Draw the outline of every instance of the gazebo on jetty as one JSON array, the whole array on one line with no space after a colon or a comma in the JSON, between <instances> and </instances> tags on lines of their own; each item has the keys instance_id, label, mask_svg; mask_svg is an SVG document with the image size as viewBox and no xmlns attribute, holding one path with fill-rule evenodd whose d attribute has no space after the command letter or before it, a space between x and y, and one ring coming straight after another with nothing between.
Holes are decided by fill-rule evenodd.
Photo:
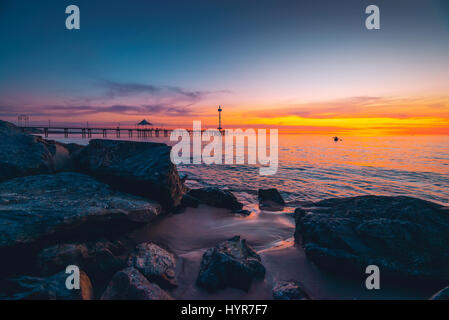
<instances>
[{"instance_id":1,"label":"gazebo on jetty","mask_svg":"<svg viewBox=\"0 0 449 320\"><path fill-rule=\"evenodd\" d=\"M154 129L152 128L153 124L149 122L145 119L143 119L143 120L136 124L137 130L136 128L138 137L143 137L152 136L153 132ZM159 132L157 132L157 136L159 136Z\"/></svg>"},{"instance_id":2,"label":"gazebo on jetty","mask_svg":"<svg viewBox=\"0 0 449 320\"><path fill-rule=\"evenodd\" d=\"M147 128L149 126L153 126L153 124L149 122L145 119L144 119L135 125L139 126L137 127L140 128L142 127Z\"/></svg>"}]
</instances>

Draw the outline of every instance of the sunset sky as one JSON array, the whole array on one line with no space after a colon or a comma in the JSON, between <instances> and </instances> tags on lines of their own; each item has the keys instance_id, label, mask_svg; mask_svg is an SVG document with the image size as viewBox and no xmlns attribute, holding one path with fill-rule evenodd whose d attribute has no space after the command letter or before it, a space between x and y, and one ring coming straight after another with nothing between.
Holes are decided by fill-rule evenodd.
<instances>
[{"instance_id":1,"label":"sunset sky","mask_svg":"<svg viewBox=\"0 0 449 320\"><path fill-rule=\"evenodd\" d=\"M18 114L29 114L32 124L55 123L101 123L129 125L145 118L155 124L173 127L191 127L193 120L202 120L205 127L217 127L217 105L223 105L223 127L267 127L306 133L382 134L449 134L449 0L363 0L337 1L234 0L94 1L41 1L1 0L0 5L0 118L16 122ZM365 9L368 4L377 4L381 11L381 30L371 31L364 29ZM65 27L65 7L71 4L79 5L81 13L81 29L69 31Z\"/></svg>"}]
</instances>

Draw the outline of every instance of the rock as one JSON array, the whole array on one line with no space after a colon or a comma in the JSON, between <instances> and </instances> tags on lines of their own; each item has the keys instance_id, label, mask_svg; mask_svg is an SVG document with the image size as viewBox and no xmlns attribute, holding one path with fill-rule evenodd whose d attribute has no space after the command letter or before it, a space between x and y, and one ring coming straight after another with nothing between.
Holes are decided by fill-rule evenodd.
<instances>
[{"instance_id":1,"label":"rock","mask_svg":"<svg viewBox=\"0 0 449 320\"><path fill-rule=\"evenodd\" d=\"M164 288L171 288L176 286L177 284L175 276L176 274L176 260L175 256L153 243L141 243L136 248L135 252L129 255L128 266L131 266L139 270L149 281L154 282Z\"/></svg>"},{"instance_id":2,"label":"rock","mask_svg":"<svg viewBox=\"0 0 449 320\"><path fill-rule=\"evenodd\" d=\"M364 273L365 268L369 265L373 264L378 266L384 275L404 277L412 277L417 280L432 280L445 282L449 281L449 212L446 208L434 203L414 198L401 196L396 197L378 196L360 196L347 198L323 200L306 209L308 214L297 217L295 237L303 246L308 257L319 266L333 271L356 274Z\"/></svg>"},{"instance_id":3,"label":"rock","mask_svg":"<svg viewBox=\"0 0 449 320\"><path fill-rule=\"evenodd\" d=\"M158 286L157 284L151 283L136 269L132 267L130 267L116 273L113 277L106 289L101 298L103 300L122 300L126 299L133 300L172 300L172 297Z\"/></svg>"},{"instance_id":4,"label":"rock","mask_svg":"<svg viewBox=\"0 0 449 320\"><path fill-rule=\"evenodd\" d=\"M84 148L73 156L78 168L81 172L89 174L121 191L136 195L139 195L156 201L162 205L164 209L170 211L181 204L184 189L175 165L171 162L170 157L171 147L161 143L119 141L94 139L90 141L89 145Z\"/></svg>"},{"instance_id":5,"label":"rock","mask_svg":"<svg viewBox=\"0 0 449 320\"><path fill-rule=\"evenodd\" d=\"M89 277L80 269L80 289L75 289L71 290L66 288L66 281L69 274L62 272L56 274L45 278L40 277L22 276L15 278L9 279L7 288L2 288L2 291L7 291L7 299L16 300L91 300L93 297L93 289Z\"/></svg>"},{"instance_id":6,"label":"rock","mask_svg":"<svg viewBox=\"0 0 449 320\"><path fill-rule=\"evenodd\" d=\"M70 155L72 155L76 153L76 152L80 152L85 146L74 143L63 144L61 143L68 151Z\"/></svg>"},{"instance_id":7,"label":"rock","mask_svg":"<svg viewBox=\"0 0 449 320\"><path fill-rule=\"evenodd\" d=\"M248 291L254 278L263 278L265 274L265 269L261 262L261 258L252 248L247 245L246 240L240 238L240 236L236 236L219 244L215 247L207 250L204 254L201 263L199 274L197 280L197 285L211 292L228 287L237 288L243 290Z\"/></svg>"},{"instance_id":8,"label":"rock","mask_svg":"<svg viewBox=\"0 0 449 320\"><path fill-rule=\"evenodd\" d=\"M118 242L98 241L84 244L59 244L45 249L41 251L38 257L38 263L42 274L47 275L63 270L69 265L76 265L85 270L90 279L96 284L102 284L107 281L118 271L126 267L126 259L118 255L124 255L126 249Z\"/></svg>"},{"instance_id":9,"label":"rock","mask_svg":"<svg viewBox=\"0 0 449 320\"><path fill-rule=\"evenodd\" d=\"M87 274L93 279L94 284L98 283L102 284L106 282L118 271L126 267L126 249L117 241L113 242L105 241L99 241L95 242L90 242L86 244L88 252L88 256L82 265Z\"/></svg>"},{"instance_id":10,"label":"rock","mask_svg":"<svg viewBox=\"0 0 449 320\"><path fill-rule=\"evenodd\" d=\"M232 212L236 214L244 216L248 216L251 215L251 211L247 210L246 210L240 209L242 210L233 210Z\"/></svg>"},{"instance_id":11,"label":"rock","mask_svg":"<svg viewBox=\"0 0 449 320\"><path fill-rule=\"evenodd\" d=\"M43 275L49 275L64 270L69 265L74 265L81 266L88 256L88 251L86 245L82 244L58 244L43 250L39 253L38 258L39 269Z\"/></svg>"},{"instance_id":12,"label":"rock","mask_svg":"<svg viewBox=\"0 0 449 320\"><path fill-rule=\"evenodd\" d=\"M198 199L199 202L212 206L221 208L225 208L233 210L238 210L242 209L243 205L237 199L234 194L227 190L223 190L213 187L207 187L205 188L193 189L188 192L188 195L194 198Z\"/></svg>"},{"instance_id":13,"label":"rock","mask_svg":"<svg viewBox=\"0 0 449 320\"><path fill-rule=\"evenodd\" d=\"M302 288L302 284L295 280L290 280L288 281L279 281L275 286L273 290L273 298L276 300L310 300L309 296Z\"/></svg>"},{"instance_id":14,"label":"rock","mask_svg":"<svg viewBox=\"0 0 449 320\"><path fill-rule=\"evenodd\" d=\"M182 183L184 184L188 178L188 175L185 173L179 173L179 176Z\"/></svg>"},{"instance_id":15,"label":"rock","mask_svg":"<svg viewBox=\"0 0 449 320\"><path fill-rule=\"evenodd\" d=\"M429 300L449 300L449 286L441 290L432 296Z\"/></svg>"},{"instance_id":16,"label":"rock","mask_svg":"<svg viewBox=\"0 0 449 320\"><path fill-rule=\"evenodd\" d=\"M84 147L74 143L66 144L60 142L49 140L43 140L50 146L50 150L52 150L53 157L52 159L54 168L54 172L58 172L73 171L76 169L75 168L72 156L76 150L79 150Z\"/></svg>"},{"instance_id":17,"label":"rock","mask_svg":"<svg viewBox=\"0 0 449 320\"><path fill-rule=\"evenodd\" d=\"M190 207L197 208L199 204L199 200L187 194L184 194L182 200L182 206L185 207Z\"/></svg>"},{"instance_id":18,"label":"rock","mask_svg":"<svg viewBox=\"0 0 449 320\"><path fill-rule=\"evenodd\" d=\"M20 256L16 250L33 244L41 248L57 243L72 241L79 242L92 239L97 239L101 236L117 236L152 221L159 214L161 209L159 205L143 198L115 191L105 184L85 175L77 173L61 173L50 175L41 175L18 178L0 183L0 255L5 254L4 250L10 250L9 254L15 257Z\"/></svg>"},{"instance_id":19,"label":"rock","mask_svg":"<svg viewBox=\"0 0 449 320\"><path fill-rule=\"evenodd\" d=\"M273 188L269 189L258 189L259 208L263 210L274 211L282 211L285 205L285 201L284 200L280 194L277 189Z\"/></svg>"},{"instance_id":20,"label":"rock","mask_svg":"<svg viewBox=\"0 0 449 320\"><path fill-rule=\"evenodd\" d=\"M71 165L71 161L69 152L64 145L53 141L47 141L39 137L22 132L22 130L11 123L0 120L0 182L13 178L31 175L51 173L68 169Z\"/></svg>"},{"instance_id":21,"label":"rock","mask_svg":"<svg viewBox=\"0 0 449 320\"><path fill-rule=\"evenodd\" d=\"M307 214L305 210L301 208L296 208L294 212L294 215L295 219L301 218Z\"/></svg>"},{"instance_id":22,"label":"rock","mask_svg":"<svg viewBox=\"0 0 449 320\"><path fill-rule=\"evenodd\" d=\"M293 217L296 222L296 226L295 230L294 235L295 240L298 242L298 238L299 240L301 237L300 232L300 228L298 228L298 221L308 214L307 213L303 208L296 208L293 214Z\"/></svg>"}]
</instances>

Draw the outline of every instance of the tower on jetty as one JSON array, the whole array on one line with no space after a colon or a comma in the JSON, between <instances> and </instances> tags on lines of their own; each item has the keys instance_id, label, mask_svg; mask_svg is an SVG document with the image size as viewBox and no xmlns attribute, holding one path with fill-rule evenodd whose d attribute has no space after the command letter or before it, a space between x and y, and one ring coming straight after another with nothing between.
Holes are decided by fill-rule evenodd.
<instances>
[{"instance_id":1,"label":"tower on jetty","mask_svg":"<svg viewBox=\"0 0 449 320\"><path fill-rule=\"evenodd\" d=\"M222 109L220 105L218 109L219 117L219 123L218 130L221 131L222 131L221 120L221 115Z\"/></svg>"}]
</instances>

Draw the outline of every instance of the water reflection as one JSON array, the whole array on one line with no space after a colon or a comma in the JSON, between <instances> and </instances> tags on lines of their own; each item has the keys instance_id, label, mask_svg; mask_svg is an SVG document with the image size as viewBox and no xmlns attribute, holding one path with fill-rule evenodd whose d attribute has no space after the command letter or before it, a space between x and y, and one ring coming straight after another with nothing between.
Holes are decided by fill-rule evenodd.
<instances>
[{"instance_id":1,"label":"water reflection","mask_svg":"<svg viewBox=\"0 0 449 320\"><path fill-rule=\"evenodd\" d=\"M277 173L271 176L259 176L258 165L179 165L179 171L189 174L188 185L192 187L209 186L225 187L237 192L239 197L248 204L255 203L255 194L258 188L274 187L279 189L287 201L310 200L320 200L324 198L370 194L387 195L408 195L438 202L445 205L449 205L449 136L397 136L365 137L347 136L336 144L330 136L310 135L279 135L279 167ZM75 138L65 139L59 137L58 140L82 143L87 143L86 139ZM154 141L175 144L167 138L148 138L144 141Z\"/></svg>"}]
</instances>

